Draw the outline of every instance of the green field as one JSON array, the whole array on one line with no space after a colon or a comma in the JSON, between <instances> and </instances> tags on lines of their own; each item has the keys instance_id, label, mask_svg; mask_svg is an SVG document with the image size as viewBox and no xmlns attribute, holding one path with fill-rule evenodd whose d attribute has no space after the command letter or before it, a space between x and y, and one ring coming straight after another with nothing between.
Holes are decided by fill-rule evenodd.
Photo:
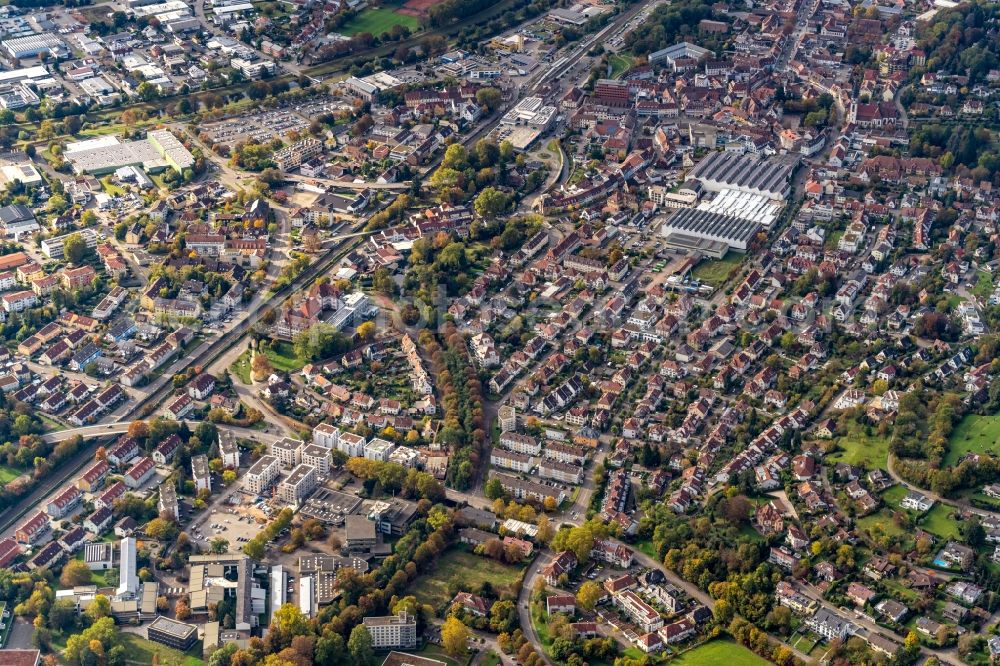
<instances>
[{"instance_id":1,"label":"green field","mask_svg":"<svg viewBox=\"0 0 1000 666\"><path fill-rule=\"evenodd\" d=\"M676 666L729 666L738 664L742 666L769 666L770 662L758 656L748 649L735 642L727 640L714 640L684 653L669 663Z\"/></svg>"},{"instance_id":2,"label":"green field","mask_svg":"<svg viewBox=\"0 0 1000 666\"><path fill-rule=\"evenodd\" d=\"M847 431L844 435L834 438L840 449L827 457L834 462L844 462L869 469L884 468L887 461L889 446L889 438L875 435L868 436L863 427L852 421Z\"/></svg>"},{"instance_id":3,"label":"green field","mask_svg":"<svg viewBox=\"0 0 1000 666\"><path fill-rule=\"evenodd\" d=\"M129 633L120 633L126 649L126 662L130 664L140 664L147 666L153 663L153 654L158 655L158 661L161 665L194 666L204 666L204 660L200 658L202 647L200 641L186 653L145 639L137 635Z\"/></svg>"},{"instance_id":4,"label":"green field","mask_svg":"<svg viewBox=\"0 0 1000 666\"><path fill-rule=\"evenodd\" d=\"M924 517L919 523L920 527L929 532L944 539L956 539L960 538L960 534L957 522L948 516L952 509L944 504L937 503Z\"/></svg>"},{"instance_id":5,"label":"green field","mask_svg":"<svg viewBox=\"0 0 1000 666\"><path fill-rule=\"evenodd\" d=\"M714 260L705 260L698 264L692 271L692 277L712 287L717 288L724 284L728 278L731 271L742 263L744 255L734 252L728 252L722 259Z\"/></svg>"},{"instance_id":6,"label":"green field","mask_svg":"<svg viewBox=\"0 0 1000 666\"><path fill-rule=\"evenodd\" d=\"M881 494L882 501L888 506L895 510L900 510L900 503L905 496L907 495L908 491L906 487L898 485L888 489Z\"/></svg>"},{"instance_id":7,"label":"green field","mask_svg":"<svg viewBox=\"0 0 1000 666\"><path fill-rule=\"evenodd\" d=\"M838 245L840 240L844 234L844 230L837 230L828 234L824 242L824 249L835 249Z\"/></svg>"},{"instance_id":8,"label":"green field","mask_svg":"<svg viewBox=\"0 0 1000 666\"><path fill-rule=\"evenodd\" d=\"M856 522L857 527L868 534L873 537L880 533L893 537L905 537L908 531L897 525L889 511L884 509L859 519Z\"/></svg>"},{"instance_id":9,"label":"green field","mask_svg":"<svg viewBox=\"0 0 1000 666\"><path fill-rule=\"evenodd\" d=\"M101 181L103 188L108 195L113 196L119 196L123 194L125 190L113 181L112 177L108 176Z\"/></svg>"},{"instance_id":10,"label":"green field","mask_svg":"<svg viewBox=\"0 0 1000 666\"><path fill-rule=\"evenodd\" d=\"M984 303L987 302L993 290L994 279L992 274L980 269L977 273L976 282L972 290L972 294L981 299Z\"/></svg>"},{"instance_id":11,"label":"green field","mask_svg":"<svg viewBox=\"0 0 1000 666\"><path fill-rule=\"evenodd\" d=\"M629 57L616 54L609 57L609 62L611 66L611 74L609 78L616 79L626 72L632 65L634 61Z\"/></svg>"},{"instance_id":12,"label":"green field","mask_svg":"<svg viewBox=\"0 0 1000 666\"><path fill-rule=\"evenodd\" d=\"M889 578L880 582L892 592L892 596L906 604L912 603L920 599L921 595L913 589L908 587L897 580Z\"/></svg>"},{"instance_id":13,"label":"green field","mask_svg":"<svg viewBox=\"0 0 1000 666\"><path fill-rule=\"evenodd\" d=\"M810 634L797 634L789 640L789 645L807 655L816 645L819 641L819 638Z\"/></svg>"},{"instance_id":14,"label":"green field","mask_svg":"<svg viewBox=\"0 0 1000 666\"><path fill-rule=\"evenodd\" d=\"M237 376L243 384L248 385L252 384L251 380L250 357L249 351L246 351L237 358L230 368L231 373Z\"/></svg>"},{"instance_id":15,"label":"green field","mask_svg":"<svg viewBox=\"0 0 1000 666\"><path fill-rule=\"evenodd\" d=\"M417 579L407 592L423 603L429 604L436 609L450 601L453 595L449 593L449 584L453 581L458 581L462 590L478 590L482 583L488 581L499 595L506 593L514 595L515 585L523 578L523 568L508 565L461 550L451 550L438 560L436 570Z\"/></svg>"},{"instance_id":16,"label":"green field","mask_svg":"<svg viewBox=\"0 0 1000 666\"><path fill-rule=\"evenodd\" d=\"M292 373L297 372L306 364L306 361L298 358L295 353L292 344L287 342L276 342L268 347L265 353L275 370Z\"/></svg>"},{"instance_id":17,"label":"green field","mask_svg":"<svg viewBox=\"0 0 1000 666\"><path fill-rule=\"evenodd\" d=\"M376 36L388 31L397 24L408 28L415 33L419 28L419 20L415 17L397 13L394 8L389 7L367 8L344 24L340 31L347 35L353 35L361 33L369 33Z\"/></svg>"},{"instance_id":18,"label":"green field","mask_svg":"<svg viewBox=\"0 0 1000 666\"><path fill-rule=\"evenodd\" d=\"M62 430L67 427L46 414L38 413L39 417L45 425L46 432L52 432Z\"/></svg>"},{"instance_id":19,"label":"green field","mask_svg":"<svg viewBox=\"0 0 1000 666\"><path fill-rule=\"evenodd\" d=\"M425 647L414 653L420 656L438 660L443 662L448 666L463 666L468 663L469 659L463 662L456 659L445 653L443 649L437 645L427 643ZM470 660L472 655L470 651Z\"/></svg>"},{"instance_id":20,"label":"green field","mask_svg":"<svg viewBox=\"0 0 1000 666\"><path fill-rule=\"evenodd\" d=\"M951 509L945 505L938 503L918 520L918 525L924 530L944 539L954 539L960 536L958 526L955 520L949 517ZM897 511L902 511L914 517L918 517L917 512L900 508L901 502L908 492L904 486L895 486L882 493L881 498L890 509ZM888 519L891 524L890 533L894 533L898 529L892 521ZM860 526L863 521L859 521Z\"/></svg>"},{"instance_id":21,"label":"green field","mask_svg":"<svg viewBox=\"0 0 1000 666\"><path fill-rule=\"evenodd\" d=\"M972 415L965 416L952 433L949 442L949 449L943 462L947 466L955 465L964 454L971 453L1000 455L1000 415L988 416Z\"/></svg>"},{"instance_id":22,"label":"green field","mask_svg":"<svg viewBox=\"0 0 1000 666\"><path fill-rule=\"evenodd\" d=\"M22 474L23 472L15 468L4 465L0 465L0 487L5 485Z\"/></svg>"}]
</instances>

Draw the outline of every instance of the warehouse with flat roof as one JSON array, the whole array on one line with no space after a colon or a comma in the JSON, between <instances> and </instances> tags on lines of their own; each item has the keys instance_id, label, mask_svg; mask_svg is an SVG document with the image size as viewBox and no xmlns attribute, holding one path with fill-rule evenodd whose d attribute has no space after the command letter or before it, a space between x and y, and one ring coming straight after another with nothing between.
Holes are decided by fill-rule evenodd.
<instances>
[{"instance_id":1,"label":"warehouse with flat roof","mask_svg":"<svg viewBox=\"0 0 1000 666\"><path fill-rule=\"evenodd\" d=\"M706 190L716 192L727 190L735 190L746 193L760 195L776 200L786 200L791 191L791 177L798 162L797 158L779 157L769 157L725 151L711 153L695 166L687 177L701 182Z\"/></svg>"},{"instance_id":2,"label":"warehouse with flat roof","mask_svg":"<svg viewBox=\"0 0 1000 666\"><path fill-rule=\"evenodd\" d=\"M55 56L61 56L67 51L66 46L62 39L52 33L41 33L33 35L6 40L0 43L6 53L13 58L20 59L37 57L42 53L49 53Z\"/></svg>"},{"instance_id":3,"label":"warehouse with flat roof","mask_svg":"<svg viewBox=\"0 0 1000 666\"><path fill-rule=\"evenodd\" d=\"M154 641L182 651L188 650L197 640L198 635L197 626L185 623L162 616L157 616L147 628L147 636L148 640Z\"/></svg>"},{"instance_id":4,"label":"warehouse with flat roof","mask_svg":"<svg viewBox=\"0 0 1000 666\"><path fill-rule=\"evenodd\" d=\"M151 173L157 173L169 167L180 172L194 164L194 156L167 130L158 130L149 132L146 139L122 142L115 136L107 136L67 144L64 154L77 174L105 175L125 166L137 167Z\"/></svg>"},{"instance_id":5,"label":"warehouse with flat roof","mask_svg":"<svg viewBox=\"0 0 1000 666\"><path fill-rule=\"evenodd\" d=\"M721 258L729 250L746 251L750 242L761 227L759 222L730 215L721 214L695 208L676 209L664 222L660 232L670 247L690 251L696 251L708 256Z\"/></svg>"}]
</instances>

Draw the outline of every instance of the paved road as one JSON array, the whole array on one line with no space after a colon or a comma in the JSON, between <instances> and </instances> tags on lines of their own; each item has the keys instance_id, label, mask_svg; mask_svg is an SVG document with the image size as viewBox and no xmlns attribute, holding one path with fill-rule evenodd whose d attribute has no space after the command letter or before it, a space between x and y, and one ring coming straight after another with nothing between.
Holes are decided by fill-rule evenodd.
<instances>
[{"instance_id":1,"label":"paved road","mask_svg":"<svg viewBox=\"0 0 1000 666\"><path fill-rule=\"evenodd\" d=\"M543 564L548 562L552 557L551 553L545 553L535 558L526 570L517 602L519 621L523 634L530 643L535 646L538 653L545 663L551 666L551 662L542 649L542 645L531 619L530 600L535 579Z\"/></svg>"},{"instance_id":2,"label":"paved road","mask_svg":"<svg viewBox=\"0 0 1000 666\"><path fill-rule=\"evenodd\" d=\"M43 435L42 439L47 442L54 443L64 441L77 436L88 438L111 436L125 434L133 421L122 421L111 423L94 425L68 429ZM242 427L223 424L216 424L218 428L230 431L240 437L256 439L269 443L278 439L284 435L274 435L258 430ZM185 420L189 428L194 429L203 421L195 421Z\"/></svg>"}]
</instances>

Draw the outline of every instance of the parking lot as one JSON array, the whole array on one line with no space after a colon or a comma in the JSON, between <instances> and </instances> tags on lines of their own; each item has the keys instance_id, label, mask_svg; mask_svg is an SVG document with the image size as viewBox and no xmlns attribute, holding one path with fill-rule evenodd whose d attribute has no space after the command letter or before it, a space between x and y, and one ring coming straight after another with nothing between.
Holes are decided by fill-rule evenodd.
<instances>
[{"instance_id":1,"label":"parking lot","mask_svg":"<svg viewBox=\"0 0 1000 666\"><path fill-rule=\"evenodd\" d=\"M279 110L244 115L238 118L203 125L201 129L215 144L224 144L232 146L243 141L252 140L262 143L268 142L274 138L281 138L293 131L301 132L308 128L309 122L292 110Z\"/></svg>"},{"instance_id":2,"label":"parking lot","mask_svg":"<svg viewBox=\"0 0 1000 666\"><path fill-rule=\"evenodd\" d=\"M197 523L192 525L190 536L196 541L206 546L210 544L213 539L220 537L228 539L231 549L235 550L261 532L267 520L266 514L260 509L251 503L242 503L238 505L223 503L218 505ZM232 497L242 498L241 494L237 492Z\"/></svg>"}]
</instances>

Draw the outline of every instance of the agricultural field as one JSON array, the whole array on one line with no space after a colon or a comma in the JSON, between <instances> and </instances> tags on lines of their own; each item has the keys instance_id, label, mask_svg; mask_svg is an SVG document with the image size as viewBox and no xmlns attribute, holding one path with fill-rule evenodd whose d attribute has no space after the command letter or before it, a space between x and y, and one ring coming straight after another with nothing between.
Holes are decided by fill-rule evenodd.
<instances>
[{"instance_id":1,"label":"agricultural field","mask_svg":"<svg viewBox=\"0 0 1000 666\"><path fill-rule=\"evenodd\" d=\"M742 666L767 666L771 663L760 657L748 649L733 641L725 640L714 640L684 653L670 662L675 666L718 666L732 664L738 664Z\"/></svg>"},{"instance_id":2,"label":"agricultural field","mask_svg":"<svg viewBox=\"0 0 1000 666\"><path fill-rule=\"evenodd\" d=\"M1000 415L984 416L971 414L964 417L952 433L949 442L949 448L943 463L948 466L956 465L961 457L969 453L1000 455Z\"/></svg>"},{"instance_id":3,"label":"agricultural field","mask_svg":"<svg viewBox=\"0 0 1000 666\"><path fill-rule=\"evenodd\" d=\"M413 33L419 30L419 20L415 17L397 13L395 6L390 6L365 9L342 26L341 30L344 34L351 35L362 33L369 33L376 36L389 31L397 24L409 28Z\"/></svg>"},{"instance_id":4,"label":"agricultural field","mask_svg":"<svg viewBox=\"0 0 1000 666\"><path fill-rule=\"evenodd\" d=\"M438 608L450 601L453 595L449 590L453 581L463 590L478 590L484 582L489 582L498 595L515 594L516 584L523 578L523 569L476 555L467 551L455 549L447 553L438 560L436 570L419 578L409 589L408 594L413 594L421 602Z\"/></svg>"}]
</instances>

